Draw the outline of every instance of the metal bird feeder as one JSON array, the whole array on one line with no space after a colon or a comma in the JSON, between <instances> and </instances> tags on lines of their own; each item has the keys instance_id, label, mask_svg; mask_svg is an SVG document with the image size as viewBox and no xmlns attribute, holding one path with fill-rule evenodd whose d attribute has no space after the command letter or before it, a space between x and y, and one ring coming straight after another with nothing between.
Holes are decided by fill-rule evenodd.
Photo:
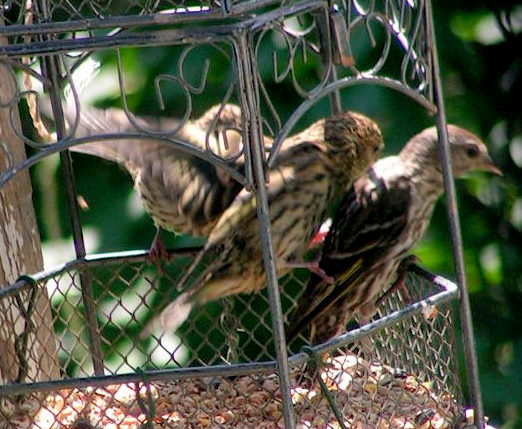
<instances>
[{"instance_id":1,"label":"metal bird feeder","mask_svg":"<svg viewBox=\"0 0 522 429\"><path fill-rule=\"evenodd\" d=\"M30 155L24 160L5 139L0 142L0 197L27 169L51 155L59 152L77 259L45 272L17 272L0 288L1 347L0 426L5 427L179 427L394 428L455 427L462 423L465 404L474 408L476 426L484 426L458 224L430 1L395 1L249 0L193 1L176 0L103 2L87 0L11 0L0 4L0 61L3 83L11 85L1 96L0 108L16 144L25 145ZM458 285L416 267L410 271L406 285L415 302L406 305L398 294L388 297L371 323L321 345L309 348L296 341L287 347L283 326L296 303L296 292L307 277L299 270L277 281L272 251L264 177L279 145L308 110L326 96L333 112L341 110L341 91L360 84L380 85L401 92L437 115ZM208 84L208 69L217 61L226 68L229 86L214 104L236 102L242 109L245 174L234 172L226 159L204 150L197 156L224 169L256 193L268 288L257 295L225 299L197 310L173 337L139 338L144 316L173 292L194 252L173 248L174 260L160 272L147 263L145 250L88 256L85 251L69 148L83 142L125 137L130 140L155 139L184 148L172 134L137 127L126 135L97 135L76 139L74 126L65 127L63 89L67 84L78 116L82 114L81 91L73 73L93 54L115 59L122 109L132 119L128 98L128 69L120 57L124 49L136 49L153 55L159 46L174 50L177 66L156 75L156 90L160 100L167 99L163 83L176 85L186 107L182 121L190 119ZM40 122L32 109L45 97L52 107L57 137L43 143L19 124L19 106L27 106L35 124ZM456 361L452 300L459 303L471 404L464 403ZM300 98L288 119L279 111L273 86L288 85ZM360 65L357 55L358 32L364 34L377 55L371 65ZM197 49L204 49L206 59L195 81L190 55ZM8 255L18 237L5 233L0 256ZM263 151L260 141L263 134L275 139L270 156ZM37 94L27 76L41 83L45 94ZM315 71L313 80L299 72L304 64ZM373 34L376 24L384 35L377 44ZM393 50L400 52L400 61L388 62ZM311 367L318 376L306 378Z\"/></svg>"}]
</instances>

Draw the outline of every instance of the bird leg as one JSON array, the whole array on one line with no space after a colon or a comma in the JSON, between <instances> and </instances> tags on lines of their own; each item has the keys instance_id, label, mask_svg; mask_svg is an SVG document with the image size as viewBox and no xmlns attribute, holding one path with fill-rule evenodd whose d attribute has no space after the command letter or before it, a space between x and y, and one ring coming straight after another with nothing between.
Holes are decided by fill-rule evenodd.
<instances>
[{"instance_id":1,"label":"bird leg","mask_svg":"<svg viewBox=\"0 0 522 429\"><path fill-rule=\"evenodd\" d=\"M334 284L335 282L334 278L326 274L326 272L319 266L319 262L321 258L321 252L319 251L314 260L306 262L302 261L293 261L295 262L286 261L284 264L284 268L305 268L309 270L317 275L324 281L328 284Z\"/></svg>"},{"instance_id":2,"label":"bird leg","mask_svg":"<svg viewBox=\"0 0 522 429\"><path fill-rule=\"evenodd\" d=\"M148 263L152 264L153 263L157 266L158 272L162 272L161 263L162 260L168 261L171 258L163 242L162 235L162 228L158 227L155 235L151 244L147 258Z\"/></svg>"},{"instance_id":3,"label":"bird leg","mask_svg":"<svg viewBox=\"0 0 522 429\"><path fill-rule=\"evenodd\" d=\"M409 271L409 267L414 264L419 262L419 259L414 255L409 255L403 258L398 267L397 272L397 277L395 281L385 293L379 297L375 304L375 307L379 306L381 303L393 293L399 290L406 304L409 304L413 302L413 300L406 286L405 282Z\"/></svg>"}]
</instances>

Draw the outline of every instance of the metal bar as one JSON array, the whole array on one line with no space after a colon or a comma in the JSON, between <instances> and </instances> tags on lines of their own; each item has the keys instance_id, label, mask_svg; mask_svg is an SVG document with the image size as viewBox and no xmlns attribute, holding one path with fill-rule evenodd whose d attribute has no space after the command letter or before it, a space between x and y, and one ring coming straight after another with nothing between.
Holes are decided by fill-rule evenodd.
<instances>
[{"instance_id":1,"label":"metal bar","mask_svg":"<svg viewBox=\"0 0 522 429\"><path fill-rule=\"evenodd\" d=\"M314 14L315 21L318 28L320 44L320 48L322 60L326 67L328 74L328 81L330 84L336 82L338 79L337 70L334 64L333 57L334 56L331 27L331 4L330 6ZM338 114L342 112L342 103L339 87L329 94L330 107L332 114Z\"/></svg>"},{"instance_id":2,"label":"metal bar","mask_svg":"<svg viewBox=\"0 0 522 429\"><path fill-rule=\"evenodd\" d=\"M68 150L60 151L61 168L64 181L66 194L70 217L74 245L76 257L79 259L84 257L86 253L76 196L76 189L70 153ZM90 274L86 272L79 272L83 302L85 306L85 314L87 321L90 340L90 351L92 355L93 368L96 375L101 375L104 371L100 334L95 312L96 306L92 291L92 284ZM56 126L56 131L58 140L62 138L65 134L65 123L59 93L60 83L58 58L53 57L48 58L42 58L42 71L49 79L52 85L48 89Z\"/></svg>"},{"instance_id":3,"label":"metal bar","mask_svg":"<svg viewBox=\"0 0 522 429\"><path fill-rule=\"evenodd\" d=\"M73 378L65 380L58 380L44 381L25 384L9 384L0 386L0 395L24 394L65 389L85 388L94 386L99 387L115 384L137 382L143 382L144 378L150 381L166 381L190 379L205 377L225 377L249 375L256 374L272 374L276 369L276 364L273 360L266 362L240 363L232 365L217 365L200 367L144 371L140 373L136 372L125 374L115 374L81 378Z\"/></svg>"},{"instance_id":4,"label":"metal bar","mask_svg":"<svg viewBox=\"0 0 522 429\"><path fill-rule=\"evenodd\" d=\"M325 5L322 0L303 0L299 2L287 4L286 6L280 7L251 19L243 22L240 26L244 29L250 28L252 30L256 30L266 26L268 24L290 15L294 15L303 12L311 13L313 9L323 8Z\"/></svg>"},{"instance_id":5,"label":"metal bar","mask_svg":"<svg viewBox=\"0 0 522 429\"><path fill-rule=\"evenodd\" d=\"M149 254L148 250L134 250L130 251L114 252L87 255L83 258L59 265L51 269L34 274L30 277L24 276L12 284L0 289L0 299L10 296L13 296L33 286L38 282L47 280L51 277L60 275L65 272L82 268L88 268L101 266L105 266L111 264L136 263L143 262ZM432 273L417 265L412 265L410 269L411 272L434 284L443 290L448 290L452 288L453 282L441 276ZM201 250L201 246L177 248L168 250L169 255L184 256L193 256Z\"/></svg>"},{"instance_id":6,"label":"metal bar","mask_svg":"<svg viewBox=\"0 0 522 429\"><path fill-rule=\"evenodd\" d=\"M165 25L190 22L198 22L204 20L218 19L222 18L222 13L217 10L184 11L178 12L174 11L171 13L159 12L154 14L144 15L111 16L104 18L80 18L76 20L66 21L60 21L38 22L30 25L22 24L14 24L0 27L0 35L5 35L6 37L27 35L25 36L52 34L79 31L89 31L118 28L124 28L155 25Z\"/></svg>"},{"instance_id":7,"label":"metal bar","mask_svg":"<svg viewBox=\"0 0 522 429\"><path fill-rule=\"evenodd\" d=\"M0 288L0 300L11 296L15 296L19 294L25 290L34 287L34 282L27 279L20 279L16 281L16 282L2 288Z\"/></svg>"},{"instance_id":8,"label":"metal bar","mask_svg":"<svg viewBox=\"0 0 522 429\"><path fill-rule=\"evenodd\" d=\"M72 38L57 39L34 42L29 45L23 44L0 46L0 55L21 56L38 54L42 55L75 50L97 50L105 48L113 48L125 46L157 46L175 43L204 42L221 36L225 37L236 31L259 28L283 17L323 6L323 2L316 0L305 0L296 3L240 21L229 24L206 27L182 28L170 30L163 30L136 32L129 32L112 35L87 37L78 39ZM17 32L26 36L27 32L19 28ZM84 30L86 28L77 28L77 31ZM54 33L50 30L45 33ZM42 34L42 31L38 32L35 34Z\"/></svg>"},{"instance_id":9,"label":"metal bar","mask_svg":"<svg viewBox=\"0 0 522 429\"><path fill-rule=\"evenodd\" d=\"M152 32L124 33L111 36L98 36L79 38L71 38L48 41L34 42L29 45L21 44L4 46L0 46L0 55L16 56L39 55L47 55L55 53L86 50L93 51L110 48L115 48L127 46L140 47L161 46L178 43L202 43L211 39L214 41L221 37L225 37L237 27L235 26L227 25L218 27L166 30L159 30Z\"/></svg>"},{"instance_id":10,"label":"metal bar","mask_svg":"<svg viewBox=\"0 0 522 429\"><path fill-rule=\"evenodd\" d=\"M129 15L107 16L103 18L82 18L77 20L53 22L49 21L36 23L30 25L18 24L7 25L0 28L0 35L13 36L52 34L62 32L87 31L104 29L137 27L142 26L149 26L170 25L180 23L196 22L228 19L232 21L235 18L241 17L249 12L270 6L279 4L281 0L251 0L233 4L231 11L224 16L223 11L217 8L212 9L190 10L182 7L166 11L161 11L145 15Z\"/></svg>"},{"instance_id":11,"label":"metal bar","mask_svg":"<svg viewBox=\"0 0 522 429\"><path fill-rule=\"evenodd\" d=\"M428 34L432 44L432 56L434 92L435 102L438 107L437 122L437 127L439 135L439 154L442 168L447 205L447 209L452 242L452 246L458 286L460 290L459 307L468 381L471 399L474 410L474 420L476 427L480 429L484 428L485 424L474 338L472 317L466 281L462 241L454 180L451 165L451 155L449 145L445 110L437 51L431 2L428 2L426 10L429 25Z\"/></svg>"},{"instance_id":12,"label":"metal bar","mask_svg":"<svg viewBox=\"0 0 522 429\"><path fill-rule=\"evenodd\" d=\"M342 113L342 101L340 93L340 89L336 88L329 96L331 111L333 115ZM336 67L332 63L331 65L330 80L332 83L338 80Z\"/></svg>"},{"instance_id":13,"label":"metal bar","mask_svg":"<svg viewBox=\"0 0 522 429\"><path fill-rule=\"evenodd\" d=\"M246 161L252 164L253 177L255 181L255 189L257 205L257 216L259 224L260 241L262 246L265 273L267 283L276 358L278 376L282 400L282 405L285 428L294 429L296 424L290 388L289 368L281 302L272 243L268 201L265 176L265 167L263 161L264 152L262 138L262 131L259 125L260 114L254 89L251 85L255 83L252 60L256 57L250 48L247 32L237 33L237 58L240 77L240 84L243 90L243 109L248 111L244 115L248 122L250 133L250 138L248 142L252 159Z\"/></svg>"},{"instance_id":14,"label":"metal bar","mask_svg":"<svg viewBox=\"0 0 522 429\"><path fill-rule=\"evenodd\" d=\"M84 258L79 259L56 266L49 270L39 272L30 276L23 276L14 283L3 288L0 288L0 299L9 296L13 296L28 288L32 287L38 282L47 280L50 278L72 270L77 270L114 264L135 263L144 262L149 254L149 250L133 250L128 251L86 255ZM184 256L193 256L202 249L202 246L191 246L166 250L169 255Z\"/></svg>"}]
</instances>

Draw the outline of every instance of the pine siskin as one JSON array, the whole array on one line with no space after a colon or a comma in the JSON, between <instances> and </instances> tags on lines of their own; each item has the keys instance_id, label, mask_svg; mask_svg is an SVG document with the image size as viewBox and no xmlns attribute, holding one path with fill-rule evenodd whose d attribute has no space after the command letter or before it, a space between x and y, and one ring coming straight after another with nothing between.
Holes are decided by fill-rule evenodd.
<instances>
[{"instance_id":1,"label":"pine siskin","mask_svg":"<svg viewBox=\"0 0 522 429\"><path fill-rule=\"evenodd\" d=\"M223 212L242 188L241 184L223 170L200 158L159 140L149 139L130 139L123 136L117 139L93 142L71 147L71 151L85 153L119 163L129 172L147 211L158 228L199 236L207 236ZM212 107L198 120L180 125L180 121L166 118L134 117L132 124L124 111L117 109L82 109L75 132L76 138L105 134L135 133L145 130L157 136L164 135L184 141L202 150L208 150L226 160L231 160L238 171L242 171L244 167L241 131L241 110L237 105L227 104ZM68 108L65 113L68 124L73 128L77 113Z\"/></svg>"},{"instance_id":2,"label":"pine siskin","mask_svg":"<svg viewBox=\"0 0 522 429\"><path fill-rule=\"evenodd\" d=\"M289 342L309 325L309 339L312 344L321 343L344 332L349 321L357 315L367 321L375 312L378 298L392 283L404 281L405 275L404 264L409 261L406 255L420 240L428 227L436 201L443 192L443 179L439 161L437 129L432 126L412 138L397 156L392 156L381 159L362 177L356 181L339 206L324 244L319 265L325 273L336 278L336 284L325 284L319 276L313 275L297 306L295 322L291 323L288 338ZM472 133L451 124L448 129L455 177L459 177L470 171L481 170L501 174L491 159L483 142Z\"/></svg>"},{"instance_id":3,"label":"pine siskin","mask_svg":"<svg viewBox=\"0 0 522 429\"><path fill-rule=\"evenodd\" d=\"M286 140L274 166L270 169L267 188L272 239L278 277L282 276L293 267L306 266L313 270L317 263L303 263L301 259L311 239L325 217L328 209L338 196L377 159L383 144L380 129L372 120L358 113L346 112L316 122L306 130ZM266 284L256 211L256 199L252 193L243 189L220 218L210 235L205 246L185 276L186 279L206 254L214 252L220 257L201 274L193 285L165 308L161 315L151 322L144 332L148 334L158 322L165 331L173 331L185 320L194 305L198 305L233 294L259 291Z\"/></svg>"}]
</instances>

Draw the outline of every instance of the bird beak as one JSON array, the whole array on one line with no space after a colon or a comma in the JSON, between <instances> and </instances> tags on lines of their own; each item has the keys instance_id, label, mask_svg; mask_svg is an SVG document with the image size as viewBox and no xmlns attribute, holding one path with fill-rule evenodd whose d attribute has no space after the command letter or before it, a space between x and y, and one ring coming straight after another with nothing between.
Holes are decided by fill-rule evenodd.
<instances>
[{"instance_id":1,"label":"bird beak","mask_svg":"<svg viewBox=\"0 0 522 429\"><path fill-rule=\"evenodd\" d=\"M484 161L483 170L487 171L500 176L504 176L501 170L496 166L492 159L488 156L487 156Z\"/></svg>"}]
</instances>

